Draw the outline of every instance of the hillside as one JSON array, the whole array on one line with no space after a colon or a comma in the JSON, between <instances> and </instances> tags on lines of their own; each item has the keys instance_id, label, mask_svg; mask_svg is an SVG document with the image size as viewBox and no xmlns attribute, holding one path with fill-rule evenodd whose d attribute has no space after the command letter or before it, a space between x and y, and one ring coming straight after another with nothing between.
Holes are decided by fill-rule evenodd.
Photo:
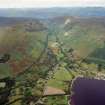
<instances>
[{"instance_id":1,"label":"hillside","mask_svg":"<svg viewBox=\"0 0 105 105\"><path fill-rule=\"evenodd\" d=\"M42 50L43 52L44 44L42 44L46 41L47 31L47 27L42 23L39 20L35 19L34 20L30 19L21 19L15 18L17 19L9 18L0 18L0 51L0 56L2 56L4 54L10 54L11 57L7 64L0 64L0 76L3 77L1 76L15 75L23 70L28 66L29 66L32 61L33 63L33 60L37 59L37 58L40 54Z\"/></svg>"},{"instance_id":2,"label":"hillside","mask_svg":"<svg viewBox=\"0 0 105 105\"><path fill-rule=\"evenodd\" d=\"M103 46L104 42L105 34L105 17L79 17L75 16L75 17L66 16L64 17L56 17L52 19L51 20L50 22L52 23L54 27L56 26L56 28L55 28L54 28L56 32L55 32L59 38L61 42L64 47L64 49L68 50L68 49L72 48L77 52L79 56L84 57L88 56L89 55L97 49ZM97 57L98 59L98 54ZM53 38L53 35L52 36ZM104 57L103 58L104 60Z\"/></svg>"},{"instance_id":3,"label":"hillside","mask_svg":"<svg viewBox=\"0 0 105 105\"><path fill-rule=\"evenodd\" d=\"M105 8L103 7L66 7L68 8L64 7L57 7L53 8L34 8L18 9L14 8L6 9L0 9L0 16L3 17L21 17L32 18L45 19L52 18L58 16L56 17L61 16L72 16L87 17L95 17L99 16L100 17L105 16Z\"/></svg>"}]
</instances>

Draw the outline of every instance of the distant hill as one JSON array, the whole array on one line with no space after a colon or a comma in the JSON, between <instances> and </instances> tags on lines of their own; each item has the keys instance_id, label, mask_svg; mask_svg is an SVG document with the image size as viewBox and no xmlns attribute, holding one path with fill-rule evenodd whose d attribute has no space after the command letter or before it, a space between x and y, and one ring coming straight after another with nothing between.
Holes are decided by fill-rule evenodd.
<instances>
[{"instance_id":1,"label":"distant hill","mask_svg":"<svg viewBox=\"0 0 105 105\"><path fill-rule=\"evenodd\" d=\"M40 19L33 18L35 19L31 18L27 18L15 17L0 17L0 26L3 26L1 27L5 26L9 26L21 23L26 23L32 25L31 23L33 23L39 25L40 25L39 28L43 27L44 29L44 25L40 20ZM45 27L46 27L46 26L45 25Z\"/></svg>"},{"instance_id":2,"label":"distant hill","mask_svg":"<svg viewBox=\"0 0 105 105\"><path fill-rule=\"evenodd\" d=\"M5 17L0 17L0 26L7 26L12 25L18 23L20 23L26 21L26 19L20 18L15 18L11 17L13 18ZM28 22L28 19L27 20Z\"/></svg>"},{"instance_id":3,"label":"distant hill","mask_svg":"<svg viewBox=\"0 0 105 105\"><path fill-rule=\"evenodd\" d=\"M28 9L30 8L22 9L0 9L0 16L5 17L25 17L29 18L27 17L38 18L45 19L54 17L59 16L76 16L89 17L94 16L96 17L105 16L105 8L101 7L74 7L60 8L54 7L56 8L40 8L34 9L36 8L32 8Z\"/></svg>"}]
</instances>

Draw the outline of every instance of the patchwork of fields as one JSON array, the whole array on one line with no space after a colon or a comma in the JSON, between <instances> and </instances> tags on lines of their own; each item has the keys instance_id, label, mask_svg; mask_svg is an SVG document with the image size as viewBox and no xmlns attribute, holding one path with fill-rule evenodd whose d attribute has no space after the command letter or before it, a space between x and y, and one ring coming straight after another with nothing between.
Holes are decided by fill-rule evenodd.
<instances>
[{"instance_id":1,"label":"patchwork of fields","mask_svg":"<svg viewBox=\"0 0 105 105\"><path fill-rule=\"evenodd\" d=\"M5 90L9 92L8 99L4 102L10 103L13 101L12 105L28 105L32 103L32 105L67 105L71 87L72 85L72 81L77 77L83 77L92 78L105 79L105 74L104 76L105 70L105 17L93 17L71 16L67 16L61 15L63 16L57 16L46 18L41 19L29 18L22 18L4 17L0 18L0 60L5 59L3 55L8 54L10 55L10 59L4 63L0 63L0 79L5 78L8 80L14 79L15 83L12 87L7 87L3 89L0 88L5 94ZM16 99L16 103L12 100ZM0 105L5 105L1 103L0 103Z\"/></svg>"}]
</instances>

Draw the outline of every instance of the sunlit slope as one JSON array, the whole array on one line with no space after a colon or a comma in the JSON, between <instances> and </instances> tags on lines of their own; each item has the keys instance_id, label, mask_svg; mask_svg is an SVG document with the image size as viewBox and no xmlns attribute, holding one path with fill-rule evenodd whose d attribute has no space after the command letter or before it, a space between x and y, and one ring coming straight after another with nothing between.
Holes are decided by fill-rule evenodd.
<instances>
[{"instance_id":1,"label":"sunlit slope","mask_svg":"<svg viewBox=\"0 0 105 105\"><path fill-rule=\"evenodd\" d=\"M102 47L104 43L105 35L105 17L72 17L67 16L63 17L57 17L52 19L51 22L56 26L55 30L57 31L55 32L59 38L61 43L64 48L64 49L68 49L72 48L77 52L79 56L85 57L89 55L98 48ZM97 56L98 58L98 55Z\"/></svg>"}]
</instances>

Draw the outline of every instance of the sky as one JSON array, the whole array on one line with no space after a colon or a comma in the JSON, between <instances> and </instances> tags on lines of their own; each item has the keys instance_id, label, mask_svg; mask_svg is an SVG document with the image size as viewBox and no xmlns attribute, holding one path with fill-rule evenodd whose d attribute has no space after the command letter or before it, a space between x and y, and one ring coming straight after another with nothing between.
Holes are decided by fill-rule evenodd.
<instances>
[{"instance_id":1,"label":"sky","mask_svg":"<svg viewBox=\"0 0 105 105\"><path fill-rule=\"evenodd\" d=\"M0 0L0 8L31 8L46 7L64 7L68 6L66 7L70 6L74 7L79 6L84 6L82 7L89 6L100 6L105 7L105 0Z\"/></svg>"}]
</instances>

